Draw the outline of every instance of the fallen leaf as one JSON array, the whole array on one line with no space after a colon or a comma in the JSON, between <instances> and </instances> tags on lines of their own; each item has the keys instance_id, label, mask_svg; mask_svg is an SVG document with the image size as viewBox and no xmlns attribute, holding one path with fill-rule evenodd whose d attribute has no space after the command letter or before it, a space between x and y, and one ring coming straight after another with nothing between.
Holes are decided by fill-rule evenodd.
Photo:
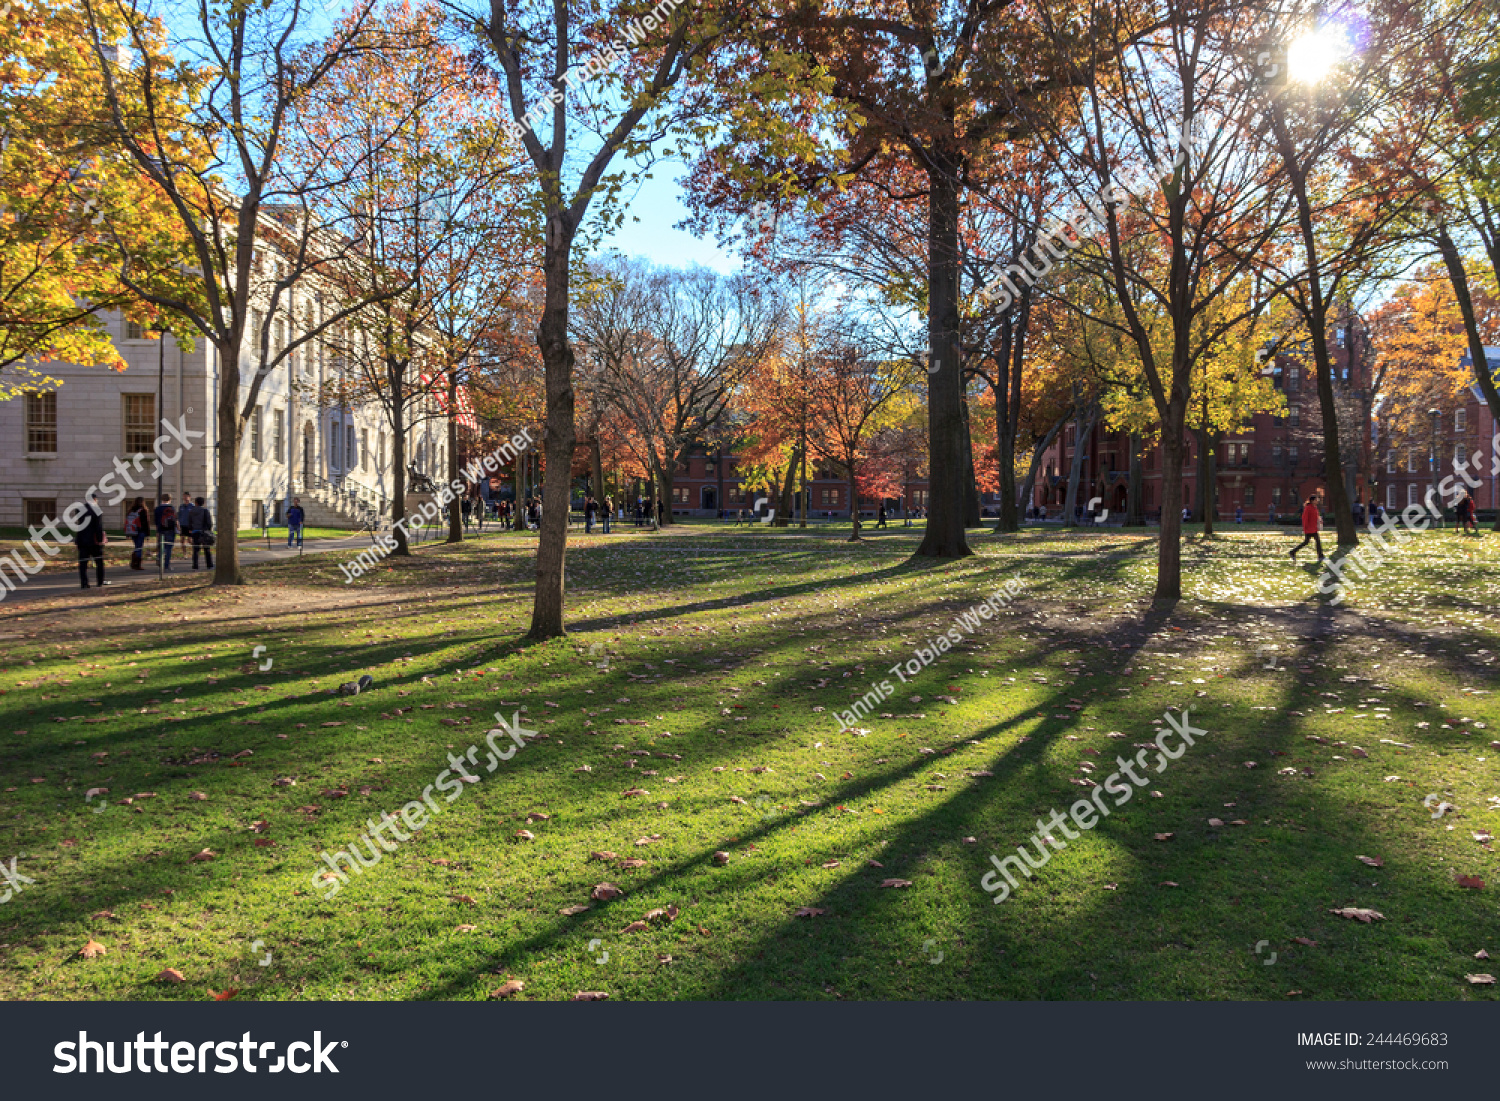
<instances>
[{"instance_id":1,"label":"fallen leaf","mask_svg":"<svg viewBox=\"0 0 1500 1101\"><path fill-rule=\"evenodd\" d=\"M469 905L475 905L477 904L474 898L466 894L458 894L451 896L451 900L457 903Z\"/></svg>"},{"instance_id":2,"label":"fallen leaf","mask_svg":"<svg viewBox=\"0 0 1500 1101\"><path fill-rule=\"evenodd\" d=\"M712 859L714 864L720 866L727 865L730 859L730 853L723 851L718 851L713 854Z\"/></svg>"},{"instance_id":3,"label":"fallen leaf","mask_svg":"<svg viewBox=\"0 0 1500 1101\"><path fill-rule=\"evenodd\" d=\"M232 999L240 991L236 988L232 988L217 992L213 991L210 987L209 993L214 1001L226 1001Z\"/></svg>"},{"instance_id":4,"label":"fallen leaf","mask_svg":"<svg viewBox=\"0 0 1500 1101\"><path fill-rule=\"evenodd\" d=\"M607 1000L609 996L608 992L593 991L577 992L572 1000L576 1002L582 1001L586 1002Z\"/></svg>"},{"instance_id":5,"label":"fallen leaf","mask_svg":"<svg viewBox=\"0 0 1500 1101\"><path fill-rule=\"evenodd\" d=\"M1486 973L1482 974L1466 974L1466 980L1472 985L1494 985L1496 981L1495 977L1489 974Z\"/></svg>"},{"instance_id":6,"label":"fallen leaf","mask_svg":"<svg viewBox=\"0 0 1500 1101\"><path fill-rule=\"evenodd\" d=\"M1317 941L1301 936L1292 938L1294 942L1309 947L1316 947Z\"/></svg>"},{"instance_id":7,"label":"fallen leaf","mask_svg":"<svg viewBox=\"0 0 1500 1101\"><path fill-rule=\"evenodd\" d=\"M638 920L630 923L619 931L622 933L628 933L642 931L649 929L649 925L646 921Z\"/></svg>"},{"instance_id":8,"label":"fallen leaf","mask_svg":"<svg viewBox=\"0 0 1500 1101\"><path fill-rule=\"evenodd\" d=\"M1209 818L1206 823L1211 827L1215 828L1222 827L1224 824L1222 820L1217 818Z\"/></svg>"},{"instance_id":9,"label":"fallen leaf","mask_svg":"<svg viewBox=\"0 0 1500 1101\"><path fill-rule=\"evenodd\" d=\"M179 970L172 968L167 968L160 972L156 977L156 981L177 984L181 984L186 982L185 978Z\"/></svg>"},{"instance_id":10,"label":"fallen leaf","mask_svg":"<svg viewBox=\"0 0 1500 1101\"><path fill-rule=\"evenodd\" d=\"M1175 834L1171 832L1164 833L1154 833L1154 840L1161 842L1170 840L1174 838Z\"/></svg>"},{"instance_id":11,"label":"fallen leaf","mask_svg":"<svg viewBox=\"0 0 1500 1101\"><path fill-rule=\"evenodd\" d=\"M1457 884L1459 887L1472 889L1483 889L1485 885L1483 879L1477 876L1462 876L1457 878Z\"/></svg>"},{"instance_id":12,"label":"fallen leaf","mask_svg":"<svg viewBox=\"0 0 1500 1101\"><path fill-rule=\"evenodd\" d=\"M490 992L490 999L502 999L511 997L521 992L525 985L523 981L511 979L507 981L498 988Z\"/></svg>"},{"instance_id":13,"label":"fallen leaf","mask_svg":"<svg viewBox=\"0 0 1500 1101\"><path fill-rule=\"evenodd\" d=\"M188 794L188 799L192 801L206 801L208 798L207 794L201 791L195 791Z\"/></svg>"},{"instance_id":14,"label":"fallen leaf","mask_svg":"<svg viewBox=\"0 0 1500 1101\"><path fill-rule=\"evenodd\" d=\"M582 913L591 909L590 905L582 904L574 904L560 909L559 913L564 916L573 916Z\"/></svg>"},{"instance_id":15,"label":"fallen leaf","mask_svg":"<svg viewBox=\"0 0 1500 1101\"><path fill-rule=\"evenodd\" d=\"M218 856L211 849L205 848L190 858L190 862L205 862L214 860Z\"/></svg>"},{"instance_id":16,"label":"fallen leaf","mask_svg":"<svg viewBox=\"0 0 1500 1101\"><path fill-rule=\"evenodd\" d=\"M836 860L830 860L821 864L821 868L828 869L836 868L840 866L840 861Z\"/></svg>"},{"instance_id":17,"label":"fallen leaf","mask_svg":"<svg viewBox=\"0 0 1500 1101\"><path fill-rule=\"evenodd\" d=\"M879 885L882 888L904 888L912 886L912 881L898 878L889 878L882 881Z\"/></svg>"},{"instance_id":18,"label":"fallen leaf","mask_svg":"<svg viewBox=\"0 0 1500 1101\"><path fill-rule=\"evenodd\" d=\"M617 854L611 851L591 851L590 856L590 860L609 861L617 859Z\"/></svg>"},{"instance_id":19,"label":"fallen leaf","mask_svg":"<svg viewBox=\"0 0 1500 1101\"><path fill-rule=\"evenodd\" d=\"M623 896L625 892L611 883L605 882L597 885L592 889L591 896L595 901L606 901Z\"/></svg>"},{"instance_id":20,"label":"fallen leaf","mask_svg":"<svg viewBox=\"0 0 1500 1101\"><path fill-rule=\"evenodd\" d=\"M517 831L515 835L518 839L525 841L530 841L535 840L535 835L529 830L522 829Z\"/></svg>"},{"instance_id":21,"label":"fallen leaf","mask_svg":"<svg viewBox=\"0 0 1500 1101\"><path fill-rule=\"evenodd\" d=\"M1329 910L1333 914L1367 923L1377 920L1384 920L1384 916L1375 910L1361 908L1348 907Z\"/></svg>"},{"instance_id":22,"label":"fallen leaf","mask_svg":"<svg viewBox=\"0 0 1500 1101\"><path fill-rule=\"evenodd\" d=\"M819 908L805 906L800 908L795 912L794 916L799 918L808 917L816 917L825 915L827 911L823 909Z\"/></svg>"}]
</instances>

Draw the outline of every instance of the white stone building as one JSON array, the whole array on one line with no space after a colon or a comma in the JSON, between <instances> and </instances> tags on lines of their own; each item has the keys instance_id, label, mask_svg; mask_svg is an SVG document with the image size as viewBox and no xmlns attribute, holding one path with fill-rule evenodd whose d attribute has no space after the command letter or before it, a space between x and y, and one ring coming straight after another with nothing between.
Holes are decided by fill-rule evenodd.
<instances>
[{"instance_id":1,"label":"white stone building","mask_svg":"<svg viewBox=\"0 0 1500 1101\"><path fill-rule=\"evenodd\" d=\"M152 450L164 418L196 434L180 460L162 471L161 488L179 503L184 492L205 498L219 530L225 527L215 501L219 456L215 414L220 376L216 351L201 338L184 354L172 339L163 342L114 316L107 320L127 369L90 368L52 362L44 370L62 384L53 390L0 403L0 526L31 525L56 516L110 474L127 495L111 505L115 493L106 488L97 496L111 528L122 527L124 512L137 495L150 499L156 491ZM362 507L377 507L388 517L392 481L390 428L375 403L339 406L341 362L319 343L311 341L264 379L239 449L241 500L237 528L259 526L264 513L273 524L282 522L291 497L300 496L310 525L350 527ZM408 461L438 480L446 473L446 425L440 417L429 415L408 432ZM291 338L285 315L273 321L272 339L282 346ZM241 405L254 372L249 346L242 361ZM314 297L297 305L315 312L323 307ZM252 329L264 321L252 314Z\"/></svg>"}]
</instances>

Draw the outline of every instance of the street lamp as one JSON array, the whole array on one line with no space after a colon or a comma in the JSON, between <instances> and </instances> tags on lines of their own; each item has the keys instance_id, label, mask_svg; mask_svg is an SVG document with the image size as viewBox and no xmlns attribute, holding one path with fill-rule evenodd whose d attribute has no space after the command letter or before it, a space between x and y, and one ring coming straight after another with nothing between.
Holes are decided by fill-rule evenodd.
<instances>
[{"instance_id":1,"label":"street lamp","mask_svg":"<svg viewBox=\"0 0 1500 1101\"><path fill-rule=\"evenodd\" d=\"M1431 421L1431 431L1432 435L1430 468L1431 472L1433 503L1432 510L1436 512L1439 527L1442 528L1442 502L1439 494L1438 463L1438 444L1439 422L1442 412L1435 407L1428 410Z\"/></svg>"}]
</instances>

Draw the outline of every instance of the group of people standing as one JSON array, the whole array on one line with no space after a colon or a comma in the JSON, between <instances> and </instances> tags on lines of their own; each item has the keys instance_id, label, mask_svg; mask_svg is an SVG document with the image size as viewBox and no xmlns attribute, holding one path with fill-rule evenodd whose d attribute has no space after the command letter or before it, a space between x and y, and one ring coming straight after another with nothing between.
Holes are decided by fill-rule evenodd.
<instances>
[{"instance_id":1,"label":"group of people standing","mask_svg":"<svg viewBox=\"0 0 1500 1101\"><path fill-rule=\"evenodd\" d=\"M591 534L596 520L602 520L602 534L610 534L610 523L614 510L614 503L612 497L606 497L601 505L592 495L587 495L584 502L585 534Z\"/></svg>"},{"instance_id":2,"label":"group of people standing","mask_svg":"<svg viewBox=\"0 0 1500 1101\"><path fill-rule=\"evenodd\" d=\"M184 493L180 506L174 507L171 495L164 494L154 509L148 508L143 497L135 498L125 516L125 532L133 544L129 568L143 570L145 541L155 529L164 571L171 571L171 557L179 531L190 540L193 549L192 568L198 570L200 552L208 568L214 567L212 548L214 544L212 513L204 506L204 498ZM89 502L86 524L74 535L78 556L81 588L89 588L89 563L94 565L96 585L105 586L103 547L108 543L102 513L94 503Z\"/></svg>"}]
</instances>

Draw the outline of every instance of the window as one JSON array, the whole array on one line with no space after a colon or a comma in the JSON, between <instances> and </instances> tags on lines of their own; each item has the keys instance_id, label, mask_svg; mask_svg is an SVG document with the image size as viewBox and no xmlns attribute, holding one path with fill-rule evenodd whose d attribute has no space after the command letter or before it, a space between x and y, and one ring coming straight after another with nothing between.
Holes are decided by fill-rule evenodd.
<instances>
[{"instance_id":1,"label":"window","mask_svg":"<svg viewBox=\"0 0 1500 1101\"><path fill-rule=\"evenodd\" d=\"M355 469L356 461L356 441L353 426L345 426L345 446L346 452L344 469L349 470Z\"/></svg>"},{"instance_id":2,"label":"window","mask_svg":"<svg viewBox=\"0 0 1500 1101\"><path fill-rule=\"evenodd\" d=\"M1414 505L1418 503L1417 496L1418 492L1418 488L1416 484L1412 483L1407 485L1407 505Z\"/></svg>"},{"instance_id":3,"label":"window","mask_svg":"<svg viewBox=\"0 0 1500 1101\"><path fill-rule=\"evenodd\" d=\"M1464 463L1467 457L1465 453L1464 445L1462 441L1456 441L1454 445L1453 462L1456 466Z\"/></svg>"},{"instance_id":4,"label":"window","mask_svg":"<svg viewBox=\"0 0 1500 1101\"><path fill-rule=\"evenodd\" d=\"M368 429L360 429L359 456L359 467L363 472L368 470L369 449L368 440Z\"/></svg>"},{"instance_id":5,"label":"window","mask_svg":"<svg viewBox=\"0 0 1500 1101\"><path fill-rule=\"evenodd\" d=\"M250 423L250 447L251 457L258 461L262 459L262 431L263 407L258 405L253 411Z\"/></svg>"},{"instance_id":6,"label":"window","mask_svg":"<svg viewBox=\"0 0 1500 1101\"><path fill-rule=\"evenodd\" d=\"M1291 427L1296 427L1300 426L1300 406L1296 405L1291 405L1288 411L1288 422Z\"/></svg>"},{"instance_id":7,"label":"window","mask_svg":"<svg viewBox=\"0 0 1500 1101\"><path fill-rule=\"evenodd\" d=\"M1282 487L1276 486L1272 488L1272 504L1273 508L1280 508L1282 501Z\"/></svg>"},{"instance_id":8,"label":"window","mask_svg":"<svg viewBox=\"0 0 1500 1101\"><path fill-rule=\"evenodd\" d=\"M1246 486L1244 490L1242 503L1244 507L1250 507L1254 505L1255 497L1254 491L1255 487L1253 483Z\"/></svg>"},{"instance_id":9,"label":"window","mask_svg":"<svg viewBox=\"0 0 1500 1101\"><path fill-rule=\"evenodd\" d=\"M1299 449L1297 445L1290 445L1288 448L1288 462L1290 466L1294 467L1298 464L1299 458Z\"/></svg>"},{"instance_id":10,"label":"window","mask_svg":"<svg viewBox=\"0 0 1500 1101\"><path fill-rule=\"evenodd\" d=\"M151 451L156 438L155 394L126 394L122 396L124 411L124 454L141 454Z\"/></svg>"},{"instance_id":11,"label":"window","mask_svg":"<svg viewBox=\"0 0 1500 1101\"><path fill-rule=\"evenodd\" d=\"M282 461L284 453L284 411L278 408L272 411L272 429L270 451L270 456L273 461Z\"/></svg>"},{"instance_id":12,"label":"window","mask_svg":"<svg viewBox=\"0 0 1500 1101\"><path fill-rule=\"evenodd\" d=\"M928 490L922 489L917 489L912 491L912 502L914 507L926 507L928 503Z\"/></svg>"},{"instance_id":13,"label":"window","mask_svg":"<svg viewBox=\"0 0 1500 1101\"><path fill-rule=\"evenodd\" d=\"M1460 407L1455 410L1454 417L1454 430L1458 433L1462 433L1466 431L1466 408Z\"/></svg>"},{"instance_id":14,"label":"window","mask_svg":"<svg viewBox=\"0 0 1500 1101\"><path fill-rule=\"evenodd\" d=\"M1388 483L1386 489L1386 502L1385 506L1387 510L1392 510L1396 508L1396 485L1392 483Z\"/></svg>"},{"instance_id":15,"label":"window","mask_svg":"<svg viewBox=\"0 0 1500 1101\"><path fill-rule=\"evenodd\" d=\"M840 499L840 490L835 488L833 489L825 488L821 490L821 503L823 507L838 507Z\"/></svg>"},{"instance_id":16,"label":"window","mask_svg":"<svg viewBox=\"0 0 1500 1101\"><path fill-rule=\"evenodd\" d=\"M1273 464L1281 464L1282 460L1282 447L1279 443L1272 445L1272 460Z\"/></svg>"},{"instance_id":17,"label":"window","mask_svg":"<svg viewBox=\"0 0 1500 1101\"><path fill-rule=\"evenodd\" d=\"M263 334L264 318L262 312L258 310L252 310L250 316L250 335L252 351L258 355Z\"/></svg>"},{"instance_id":18,"label":"window","mask_svg":"<svg viewBox=\"0 0 1500 1101\"><path fill-rule=\"evenodd\" d=\"M706 460L704 463L704 477L714 477L716 474L716 463L712 460Z\"/></svg>"},{"instance_id":19,"label":"window","mask_svg":"<svg viewBox=\"0 0 1500 1101\"><path fill-rule=\"evenodd\" d=\"M686 506L689 502L689 489L686 487L674 487L673 492L673 504Z\"/></svg>"},{"instance_id":20,"label":"window","mask_svg":"<svg viewBox=\"0 0 1500 1101\"><path fill-rule=\"evenodd\" d=\"M1338 347L1344 347L1346 338L1346 329L1342 327L1336 329L1336 343Z\"/></svg>"},{"instance_id":21,"label":"window","mask_svg":"<svg viewBox=\"0 0 1500 1101\"><path fill-rule=\"evenodd\" d=\"M1396 456L1394 450L1387 450L1385 458L1385 473L1392 474L1396 472Z\"/></svg>"},{"instance_id":22,"label":"window","mask_svg":"<svg viewBox=\"0 0 1500 1101\"><path fill-rule=\"evenodd\" d=\"M336 421L330 425L330 466L337 466L340 454L340 424Z\"/></svg>"},{"instance_id":23,"label":"window","mask_svg":"<svg viewBox=\"0 0 1500 1101\"><path fill-rule=\"evenodd\" d=\"M129 321L126 324L126 339L133 340L141 340L146 339L146 334L144 328L139 322Z\"/></svg>"},{"instance_id":24,"label":"window","mask_svg":"<svg viewBox=\"0 0 1500 1101\"><path fill-rule=\"evenodd\" d=\"M1300 389L1300 367L1294 366L1289 366L1286 373L1287 387L1288 391L1294 391Z\"/></svg>"},{"instance_id":25,"label":"window","mask_svg":"<svg viewBox=\"0 0 1500 1101\"><path fill-rule=\"evenodd\" d=\"M1409 449L1407 457L1407 472L1413 474L1417 473L1418 459L1415 449Z\"/></svg>"},{"instance_id":26,"label":"window","mask_svg":"<svg viewBox=\"0 0 1500 1101\"><path fill-rule=\"evenodd\" d=\"M25 400L25 421L28 454L57 454L57 417L56 392L50 391L36 394L27 394Z\"/></svg>"},{"instance_id":27,"label":"window","mask_svg":"<svg viewBox=\"0 0 1500 1101\"><path fill-rule=\"evenodd\" d=\"M25 523L28 528L38 527L45 523L48 519L57 515L56 499L38 499L28 498L23 501Z\"/></svg>"},{"instance_id":28,"label":"window","mask_svg":"<svg viewBox=\"0 0 1500 1101\"><path fill-rule=\"evenodd\" d=\"M383 431L378 434L377 453L377 469L383 471L385 467L386 437Z\"/></svg>"}]
</instances>

